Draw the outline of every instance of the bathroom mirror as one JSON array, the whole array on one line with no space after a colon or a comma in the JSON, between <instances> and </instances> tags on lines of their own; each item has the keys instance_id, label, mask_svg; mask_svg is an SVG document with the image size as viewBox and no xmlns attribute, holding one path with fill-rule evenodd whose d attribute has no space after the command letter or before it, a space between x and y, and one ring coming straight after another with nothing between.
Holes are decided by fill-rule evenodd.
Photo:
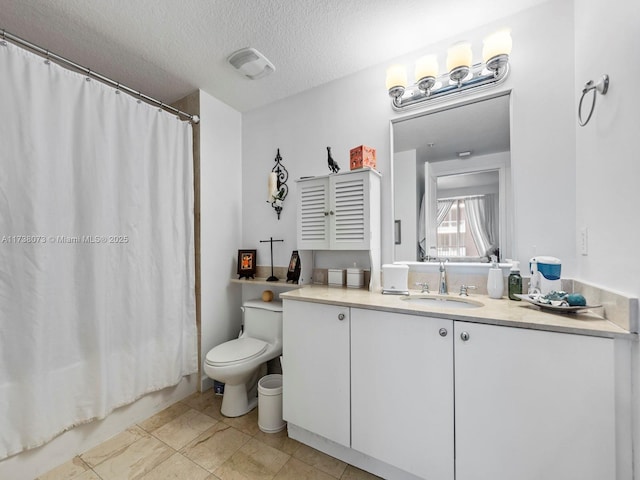
<instances>
[{"instance_id":1,"label":"bathroom mirror","mask_svg":"<svg viewBox=\"0 0 640 480\"><path fill-rule=\"evenodd\" d=\"M432 257L447 258L451 261L470 262L488 262L490 255L495 254L501 259L511 257L510 221L512 200L510 181L510 92L503 92L497 95L468 101L391 121L394 215L394 261L405 262L425 261Z\"/></svg>"}]
</instances>

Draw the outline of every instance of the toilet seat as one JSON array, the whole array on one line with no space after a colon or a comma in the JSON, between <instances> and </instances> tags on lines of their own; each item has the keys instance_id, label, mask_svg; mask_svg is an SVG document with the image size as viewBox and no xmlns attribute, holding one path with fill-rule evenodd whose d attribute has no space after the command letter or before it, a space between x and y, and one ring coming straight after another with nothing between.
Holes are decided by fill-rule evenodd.
<instances>
[{"instance_id":1,"label":"toilet seat","mask_svg":"<svg viewBox=\"0 0 640 480\"><path fill-rule=\"evenodd\" d=\"M229 341L215 347L208 352L205 360L208 365L215 366L228 366L247 361L262 354L267 348L267 343L261 340L249 337L245 337Z\"/></svg>"}]
</instances>

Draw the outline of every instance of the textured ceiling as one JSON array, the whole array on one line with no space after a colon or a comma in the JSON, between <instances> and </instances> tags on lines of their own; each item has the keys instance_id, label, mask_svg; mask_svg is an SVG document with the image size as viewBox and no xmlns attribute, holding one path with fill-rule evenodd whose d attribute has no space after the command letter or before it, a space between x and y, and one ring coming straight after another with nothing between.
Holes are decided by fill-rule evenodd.
<instances>
[{"instance_id":1,"label":"textured ceiling","mask_svg":"<svg viewBox=\"0 0 640 480\"><path fill-rule=\"evenodd\" d=\"M383 62L546 1L541 0L196 0L0 0L0 28L153 97L169 103L199 88L241 111L246 111ZM226 61L226 56L248 45L257 49L276 65L276 73L255 82L241 77Z\"/></svg>"}]
</instances>

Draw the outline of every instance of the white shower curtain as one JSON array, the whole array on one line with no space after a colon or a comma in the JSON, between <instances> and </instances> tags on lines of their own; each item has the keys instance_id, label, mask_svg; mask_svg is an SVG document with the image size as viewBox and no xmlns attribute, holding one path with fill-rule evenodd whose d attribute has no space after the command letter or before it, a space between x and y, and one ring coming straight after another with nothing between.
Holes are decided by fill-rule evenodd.
<instances>
[{"instance_id":1,"label":"white shower curtain","mask_svg":"<svg viewBox=\"0 0 640 480\"><path fill-rule=\"evenodd\" d=\"M0 46L0 273L0 459L42 444L73 425L104 417L115 408L131 402L146 393L178 383L183 376L197 371L194 278L192 130L189 124L100 83L51 63L12 44Z\"/></svg>"}]
</instances>

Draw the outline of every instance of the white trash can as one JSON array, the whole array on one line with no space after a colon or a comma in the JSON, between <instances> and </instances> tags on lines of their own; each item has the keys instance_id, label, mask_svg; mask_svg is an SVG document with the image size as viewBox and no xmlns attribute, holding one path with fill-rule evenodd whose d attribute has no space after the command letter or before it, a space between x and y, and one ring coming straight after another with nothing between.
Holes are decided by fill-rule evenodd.
<instances>
[{"instance_id":1,"label":"white trash can","mask_svg":"<svg viewBox=\"0 0 640 480\"><path fill-rule=\"evenodd\" d=\"M261 431L268 433L275 433L284 429L286 424L282 417L282 374L270 374L261 378L258 383L258 425Z\"/></svg>"}]
</instances>

